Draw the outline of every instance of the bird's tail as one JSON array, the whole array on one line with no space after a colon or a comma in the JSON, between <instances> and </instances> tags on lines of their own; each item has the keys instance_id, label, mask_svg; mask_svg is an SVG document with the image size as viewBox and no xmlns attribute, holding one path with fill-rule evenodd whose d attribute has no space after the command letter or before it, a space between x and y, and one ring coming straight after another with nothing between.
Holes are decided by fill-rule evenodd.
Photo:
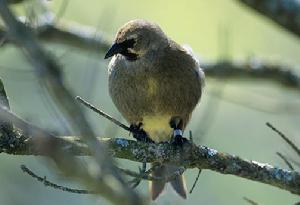
<instances>
[{"instance_id":1,"label":"bird's tail","mask_svg":"<svg viewBox=\"0 0 300 205\"><path fill-rule=\"evenodd\" d=\"M170 182L171 185L178 195L179 194L182 198L186 199L187 198L186 189L186 185L185 180L183 175L179 175L181 176L178 176ZM152 173L152 176L156 177L160 177L169 176L173 174L173 173L179 168L173 165L165 164L164 165L156 166ZM151 196L152 200L154 200L161 194L164 189L166 183L167 182L163 180L160 180L156 181L151 181L150 184L150 188Z\"/></svg>"}]
</instances>

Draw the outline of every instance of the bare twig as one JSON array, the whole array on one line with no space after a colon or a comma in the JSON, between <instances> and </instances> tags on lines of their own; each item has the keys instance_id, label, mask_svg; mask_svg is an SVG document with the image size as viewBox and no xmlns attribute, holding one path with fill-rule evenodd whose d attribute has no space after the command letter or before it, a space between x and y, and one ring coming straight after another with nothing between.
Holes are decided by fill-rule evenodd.
<instances>
[{"instance_id":1,"label":"bare twig","mask_svg":"<svg viewBox=\"0 0 300 205\"><path fill-rule=\"evenodd\" d=\"M132 189L133 187L133 189L137 187L140 183L141 182L141 178L134 178L134 179L128 182L128 185L129 183ZM142 163L142 168L139 167L139 173L144 174L148 173L146 171L146 163Z\"/></svg>"},{"instance_id":2,"label":"bare twig","mask_svg":"<svg viewBox=\"0 0 300 205\"><path fill-rule=\"evenodd\" d=\"M243 197L243 199L247 202L252 205L259 205L259 204L252 200L246 197Z\"/></svg>"},{"instance_id":3,"label":"bare twig","mask_svg":"<svg viewBox=\"0 0 300 205\"><path fill-rule=\"evenodd\" d=\"M96 192L85 190L79 189L75 189L59 185L56 184L47 180L46 177L41 177L36 174L31 170L24 165L21 165L21 170L26 173L30 176L36 179L38 180L36 181L42 182L45 186L49 186L49 187L63 191L70 192L70 193L83 194L93 194Z\"/></svg>"},{"instance_id":4,"label":"bare twig","mask_svg":"<svg viewBox=\"0 0 300 205\"><path fill-rule=\"evenodd\" d=\"M131 131L130 127L127 126L122 123L116 119L109 115L103 111L97 108L79 96L76 96L76 100L77 100L84 105L98 114L104 117L120 127L126 130L127 131Z\"/></svg>"},{"instance_id":5,"label":"bare twig","mask_svg":"<svg viewBox=\"0 0 300 205\"><path fill-rule=\"evenodd\" d=\"M289 162L285 156L279 152L276 152L276 153L285 163L289 168L290 170L294 170L294 169L293 165Z\"/></svg>"},{"instance_id":6,"label":"bare twig","mask_svg":"<svg viewBox=\"0 0 300 205\"><path fill-rule=\"evenodd\" d=\"M299 157L300 155L300 150L297 145L296 145L285 135L271 124L268 122L267 121L266 125L279 135L293 150L298 154Z\"/></svg>"},{"instance_id":7,"label":"bare twig","mask_svg":"<svg viewBox=\"0 0 300 205\"><path fill-rule=\"evenodd\" d=\"M197 183L199 179L200 175L202 171L203 170L199 169L198 172L197 176L189 192L191 194L196 186Z\"/></svg>"}]
</instances>

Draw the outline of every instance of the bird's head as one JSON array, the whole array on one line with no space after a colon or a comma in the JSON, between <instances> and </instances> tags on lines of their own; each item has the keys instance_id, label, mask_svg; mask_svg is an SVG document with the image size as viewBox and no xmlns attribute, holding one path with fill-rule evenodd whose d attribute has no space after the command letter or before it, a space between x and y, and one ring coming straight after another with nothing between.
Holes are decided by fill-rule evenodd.
<instances>
[{"instance_id":1,"label":"bird's head","mask_svg":"<svg viewBox=\"0 0 300 205\"><path fill-rule=\"evenodd\" d=\"M154 51L166 44L167 40L168 41L166 36L158 25L153 23L148 22L144 20L132 20L127 23L119 29L117 33L113 44L106 54L105 59L112 57L114 55L119 54L123 55L126 59L130 61L134 61L142 57L150 51Z\"/></svg>"}]
</instances>

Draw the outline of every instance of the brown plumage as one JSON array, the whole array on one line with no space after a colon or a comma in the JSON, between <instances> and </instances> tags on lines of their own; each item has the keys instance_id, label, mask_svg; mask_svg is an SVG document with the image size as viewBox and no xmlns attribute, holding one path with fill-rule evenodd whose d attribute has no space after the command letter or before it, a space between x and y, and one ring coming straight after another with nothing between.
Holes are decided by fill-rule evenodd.
<instances>
[{"instance_id":1,"label":"brown plumage","mask_svg":"<svg viewBox=\"0 0 300 205\"><path fill-rule=\"evenodd\" d=\"M192 55L188 51L166 36L158 25L142 20L133 20L124 25L117 33L114 44L104 58L113 57L109 65L109 91L112 99L117 108L131 125L143 124L143 128L149 136L155 142L170 141L172 136L172 129L169 122L175 123L178 128L184 130L191 116L191 114L200 99L204 82L204 75L198 63ZM177 193L184 198L186 198L185 182L182 175L170 183ZM162 176L170 174L177 168L171 164L158 167L152 174L156 176ZM156 199L162 191L165 185L165 181L155 182L151 184L152 199Z\"/></svg>"}]
</instances>

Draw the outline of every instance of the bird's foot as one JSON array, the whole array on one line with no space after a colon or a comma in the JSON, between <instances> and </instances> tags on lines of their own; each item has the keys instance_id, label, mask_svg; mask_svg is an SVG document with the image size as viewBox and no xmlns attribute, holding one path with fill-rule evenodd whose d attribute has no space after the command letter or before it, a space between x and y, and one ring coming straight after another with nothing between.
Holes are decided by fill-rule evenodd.
<instances>
[{"instance_id":1,"label":"bird's foot","mask_svg":"<svg viewBox=\"0 0 300 205\"><path fill-rule=\"evenodd\" d=\"M149 143L153 143L154 141L150 139L148 135L142 128L142 123L137 124L139 125L134 124L130 125L130 133L132 133L133 137L138 141L146 142Z\"/></svg>"},{"instance_id":2,"label":"bird's foot","mask_svg":"<svg viewBox=\"0 0 300 205\"><path fill-rule=\"evenodd\" d=\"M173 136L171 143L172 144L176 146L182 147L184 144L188 142L188 140L181 135L183 134L181 129L174 129Z\"/></svg>"}]
</instances>

